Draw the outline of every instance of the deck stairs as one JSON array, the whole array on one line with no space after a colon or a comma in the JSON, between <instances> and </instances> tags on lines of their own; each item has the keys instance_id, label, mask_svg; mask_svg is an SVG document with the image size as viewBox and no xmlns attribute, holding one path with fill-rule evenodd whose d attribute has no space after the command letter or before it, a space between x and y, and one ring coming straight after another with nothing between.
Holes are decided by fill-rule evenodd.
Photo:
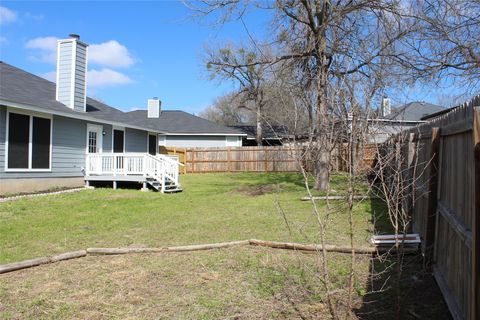
<instances>
[{"instance_id":1,"label":"deck stairs","mask_svg":"<svg viewBox=\"0 0 480 320\"><path fill-rule=\"evenodd\" d=\"M147 177L146 181L148 184L150 186L157 191L164 193L173 193L182 192L183 190L180 185L169 179L168 178L162 186L162 182L157 180L157 179L151 177Z\"/></svg>"}]
</instances>

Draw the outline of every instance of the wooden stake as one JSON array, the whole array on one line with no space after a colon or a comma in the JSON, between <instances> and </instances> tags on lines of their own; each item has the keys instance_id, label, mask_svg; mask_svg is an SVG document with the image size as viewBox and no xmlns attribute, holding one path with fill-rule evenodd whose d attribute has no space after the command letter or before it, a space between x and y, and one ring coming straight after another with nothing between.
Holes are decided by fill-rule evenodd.
<instances>
[{"instance_id":1,"label":"wooden stake","mask_svg":"<svg viewBox=\"0 0 480 320\"><path fill-rule=\"evenodd\" d=\"M434 254L433 256L434 249L437 218L437 202L438 180L439 153L440 149L440 128L436 127L432 128L431 149L430 157L431 161L429 171L429 186L428 201L427 222L425 236L425 245L426 265L428 270L431 270L432 265L434 262Z\"/></svg>"}]
</instances>

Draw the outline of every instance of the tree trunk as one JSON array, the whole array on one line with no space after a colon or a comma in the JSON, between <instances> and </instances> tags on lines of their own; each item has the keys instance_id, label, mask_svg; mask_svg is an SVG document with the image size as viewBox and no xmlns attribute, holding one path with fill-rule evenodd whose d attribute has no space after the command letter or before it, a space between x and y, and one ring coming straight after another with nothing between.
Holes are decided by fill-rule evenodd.
<instances>
[{"instance_id":1,"label":"tree trunk","mask_svg":"<svg viewBox=\"0 0 480 320\"><path fill-rule=\"evenodd\" d=\"M327 59L325 55L326 38L322 36L318 50L321 53L317 59L317 63L319 66L317 85L316 113L317 121L316 136L317 152L315 170L315 189L323 191L328 190L329 186L330 158L330 129L327 111L327 82L328 72Z\"/></svg>"},{"instance_id":2,"label":"tree trunk","mask_svg":"<svg viewBox=\"0 0 480 320\"><path fill-rule=\"evenodd\" d=\"M324 149L322 150L321 144L318 149L318 153L317 158L315 169L316 172L315 177L315 189L324 191L328 190L329 186L329 175L330 167L329 169L330 161L330 155L329 151Z\"/></svg>"},{"instance_id":3,"label":"tree trunk","mask_svg":"<svg viewBox=\"0 0 480 320\"><path fill-rule=\"evenodd\" d=\"M263 138L263 130L261 121L259 112L257 108L257 112L256 129L256 142L258 146L262 146Z\"/></svg>"},{"instance_id":4,"label":"tree trunk","mask_svg":"<svg viewBox=\"0 0 480 320\"><path fill-rule=\"evenodd\" d=\"M256 140L257 146L262 146L263 144L263 137L262 116L262 111L263 97L263 93L261 92L257 94L256 105Z\"/></svg>"}]
</instances>

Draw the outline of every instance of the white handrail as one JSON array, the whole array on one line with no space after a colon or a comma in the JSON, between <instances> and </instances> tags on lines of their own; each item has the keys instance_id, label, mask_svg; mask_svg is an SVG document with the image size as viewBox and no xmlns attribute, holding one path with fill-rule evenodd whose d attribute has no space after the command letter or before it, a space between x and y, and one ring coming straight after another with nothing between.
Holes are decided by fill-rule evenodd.
<instances>
[{"instance_id":1,"label":"white handrail","mask_svg":"<svg viewBox=\"0 0 480 320\"><path fill-rule=\"evenodd\" d=\"M147 178L153 178L162 184L162 191L164 191L165 185L167 179L171 180L174 184L178 185L179 181L179 166L181 163L163 155L158 155L154 156L146 153L96 153L94 154L87 154L86 159L86 166L85 173L87 176L92 175L109 175L113 176L130 175L141 175Z\"/></svg>"}]
</instances>

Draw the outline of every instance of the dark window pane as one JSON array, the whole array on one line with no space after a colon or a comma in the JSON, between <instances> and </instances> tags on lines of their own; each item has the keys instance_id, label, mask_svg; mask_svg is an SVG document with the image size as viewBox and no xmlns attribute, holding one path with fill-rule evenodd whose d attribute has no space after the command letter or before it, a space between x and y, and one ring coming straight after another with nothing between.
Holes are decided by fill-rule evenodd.
<instances>
[{"instance_id":1,"label":"dark window pane","mask_svg":"<svg viewBox=\"0 0 480 320\"><path fill-rule=\"evenodd\" d=\"M37 169L49 169L50 165L50 131L51 127L50 123L50 119L41 118L33 117L32 146L32 168Z\"/></svg>"},{"instance_id":2,"label":"dark window pane","mask_svg":"<svg viewBox=\"0 0 480 320\"><path fill-rule=\"evenodd\" d=\"M9 113L8 150L8 168L27 169L28 167L28 163L29 135L29 127L30 117L26 115L17 114L13 113Z\"/></svg>"},{"instance_id":3,"label":"dark window pane","mask_svg":"<svg viewBox=\"0 0 480 320\"><path fill-rule=\"evenodd\" d=\"M156 136L154 135L149 135L149 151L148 149L149 154L154 155L156 155L157 151L157 143Z\"/></svg>"},{"instance_id":4,"label":"dark window pane","mask_svg":"<svg viewBox=\"0 0 480 320\"><path fill-rule=\"evenodd\" d=\"M96 153L97 151L97 132L95 131L89 131L88 136L89 137L88 142L88 152L91 153Z\"/></svg>"},{"instance_id":5,"label":"dark window pane","mask_svg":"<svg viewBox=\"0 0 480 320\"><path fill-rule=\"evenodd\" d=\"M113 151L116 153L123 153L124 151L124 131L120 130L114 130L114 142Z\"/></svg>"}]
</instances>

